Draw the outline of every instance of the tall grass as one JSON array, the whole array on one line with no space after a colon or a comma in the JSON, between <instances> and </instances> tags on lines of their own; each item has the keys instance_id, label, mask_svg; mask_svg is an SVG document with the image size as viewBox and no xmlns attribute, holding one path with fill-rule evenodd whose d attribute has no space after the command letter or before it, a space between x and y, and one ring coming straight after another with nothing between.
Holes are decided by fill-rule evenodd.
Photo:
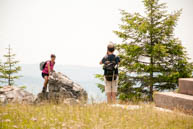
<instances>
[{"instance_id":1,"label":"tall grass","mask_svg":"<svg viewBox=\"0 0 193 129\"><path fill-rule=\"evenodd\" d=\"M0 129L16 129L14 128L22 129L193 129L193 117L179 114L175 113L162 112L154 109L152 105L150 106L143 105L142 108L134 110L129 110L116 107L113 107L109 105L103 104L77 105L62 105L47 104L43 105L12 105L0 106Z\"/></svg>"}]
</instances>

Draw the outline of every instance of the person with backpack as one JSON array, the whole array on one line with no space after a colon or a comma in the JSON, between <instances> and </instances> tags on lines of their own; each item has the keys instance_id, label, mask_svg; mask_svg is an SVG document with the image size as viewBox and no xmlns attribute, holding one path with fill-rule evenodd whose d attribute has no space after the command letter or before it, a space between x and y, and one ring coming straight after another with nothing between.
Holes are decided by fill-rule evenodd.
<instances>
[{"instance_id":1,"label":"person with backpack","mask_svg":"<svg viewBox=\"0 0 193 129\"><path fill-rule=\"evenodd\" d=\"M107 96L107 103L113 103L111 102L115 103L116 101L116 96L118 85L118 66L120 62L120 58L114 54L115 48L113 44L111 42L107 47L107 53L105 57L104 56L100 63L101 64L103 64L104 74L105 87L105 91Z\"/></svg>"},{"instance_id":2,"label":"person with backpack","mask_svg":"<svg viewBox=\"0 0 193 129\"><path fill-rule=\"evenodd\" d=\"M47 90L48 79L51 72L53 72L54 67L55 63L56 56L53 54L51 54L51 60L43 62L40 63L40 70L42 70L42 76L45 81L44 80L44 85L42 91L44 94Z\"/></svg>"}]
</instances>

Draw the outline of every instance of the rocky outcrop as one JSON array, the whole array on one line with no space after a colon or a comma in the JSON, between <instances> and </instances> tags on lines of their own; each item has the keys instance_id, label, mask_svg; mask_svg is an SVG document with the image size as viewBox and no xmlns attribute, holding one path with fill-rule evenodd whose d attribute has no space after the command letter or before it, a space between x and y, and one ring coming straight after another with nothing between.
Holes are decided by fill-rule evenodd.
<instances>
[{"instance_id":1,"label":"rocky outcrop","mask_svg":"<svg viewBox=\"0 0 193 129\"><path fill-rule=\"evenodd\" d=\"M87 99L87 94L85 90L78 84L72 81L71 79L59 72L55 72L50 75L48 85L48 92L44 93L39 93L36 100L36 103L47 101L51 102L62 103L71 103L69 104L76 103L80 103L82 101L86 101Z\"/></svg>"},{"instance_id":2,"label":"rocky outcrop","mask_svg":"<svg viewBox=\"0 0 193 129\"><path fill-rule=\"evenodd\" d=\"M33 103L35 99L35 96L32 94L26 91L22 88L17 87L13 86L5 86L1 88L0 89L0 102L1 104L14 103Z\"/></svg>"}]
</instances>

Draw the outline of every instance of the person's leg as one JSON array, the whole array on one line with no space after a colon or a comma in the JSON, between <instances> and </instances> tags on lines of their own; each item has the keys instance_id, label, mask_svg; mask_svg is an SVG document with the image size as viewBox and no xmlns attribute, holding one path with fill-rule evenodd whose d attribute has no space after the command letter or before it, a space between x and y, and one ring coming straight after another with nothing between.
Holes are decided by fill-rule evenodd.
<instances>
[{"instance_id":1,"label":"person's leg","mask_svg":"<svg viewBox=\"0 0 193 129\"><path fill-rule=\"evenodd\" d=\"M107 102L109 105L112 101L111 92L111 83L110 82L105 79L107 78L104 78L105 84L105 90L107 98Z\"/></svg>"},{"instance_id":2,"label":"person's leg","mask_svg":"<svg viewBox=\"0 0 193 129\"><path fill-rule=\"evenodd\" d=\"M112 92L112 97L111 95L112 99L112 103L116 103L116 92Z\"/></svg>"},{"instance_id":3,"label":"person's leg","mask_svg":"<svg viewBox=\"0 0 193 129\"><path fill-rule=\"evenodd\" d=\"M44 87L47 87L48 80L48 76L45 76L44 79L45 80L44 83Z\"/></svg>"},{"instance_id":4,"label":"person's leg","mask_svg":"<svg viewBox=\"0 0 193 129\"><path fill-rule=\"evenodd\" d=\"M45 82L44 80L43 92L46 92L47 88L48 80L48 76L44 76L44 78Z\"/></svg>"},{"instance_id":5,"label":"person's leg","mask_svg":"<svg viewBox=\"0 0 193 129\"><path fill-rule=\"evenodd\" d=\"M116 97L118 84L118 77L116 81L115 79L112 83L112 97L111 95L112 99L112 102L115 103L116 103Z\"/></svg>"},{"instance_id":6,"label":"person's leg","mask_svg":"<svg viewBox=\"0 0 193 129\"><path fill-rule=\"evenodd\" d=\"M106 93L107 97L107 103L110 104L112 103L112 97L111 92L108 92Z\"/></svg>"}]
</instances>

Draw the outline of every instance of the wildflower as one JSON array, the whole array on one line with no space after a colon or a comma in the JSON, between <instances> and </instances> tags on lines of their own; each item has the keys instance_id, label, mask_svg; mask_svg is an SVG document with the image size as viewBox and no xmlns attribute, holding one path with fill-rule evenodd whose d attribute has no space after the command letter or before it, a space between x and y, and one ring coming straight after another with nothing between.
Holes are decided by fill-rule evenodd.
<instances>
[{"instance_id":1,"label":"wildflower","mask_svg":"<svg viewBox=\"0 0 193 129\"><path fill-rule=\"evenodd\" d=\"M15 125L13 125L13 128L19 128Z\"/></svg>"},{"instance_id":2,"label":"wildflower","mask_svg":"<svg viewBox=\"0 0 193 129\"><path fill-rule=\"evenodd\" d=\"M62 127L65 127L67 125L64 123L63 122Z\"/></svg>"},{"instance_id":3,"label":"wildflower","mask_svg":"<svg viewBox=\"0 0 193 129\"><path fill-rule=\"evenodd\" d=\"M43 121L47 118L44 117L40 120L44 120Z\"/></svg>"},{"instance_id":4,"label":"wildflower","mask_svg":"<svg viewBox=\"0 0 193 129\"><path fill-rule=\"evenodd\" d=\"M33 121L37 121L37 118L32 117L31 120Z\"/></svg>"},{"instance_id":5,"label":"wildflower","mask_svg":"<svg viewBox=\"0 0 193 129\"><path fill-rule=\"evenodd\" d=\"M11 122L11 120L10 119L6 119L5 122Z\"/></svg>"}]
</instances>

